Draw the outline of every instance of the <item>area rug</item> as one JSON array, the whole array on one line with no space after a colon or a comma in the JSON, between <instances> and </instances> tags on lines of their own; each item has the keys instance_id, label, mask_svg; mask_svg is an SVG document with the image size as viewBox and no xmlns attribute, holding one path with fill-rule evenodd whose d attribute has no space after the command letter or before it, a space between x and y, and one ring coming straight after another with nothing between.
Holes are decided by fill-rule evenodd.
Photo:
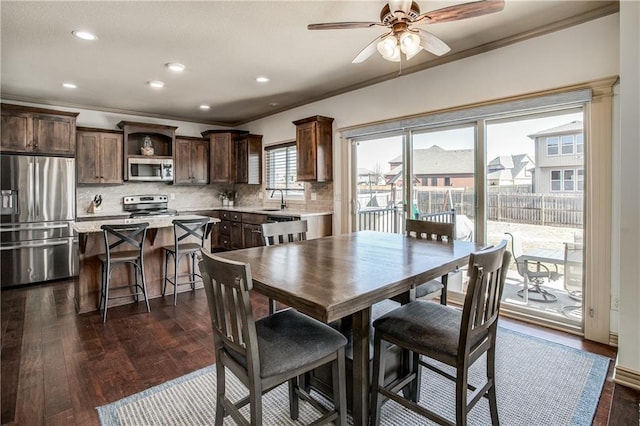
<instances>
[{"instance_id":1,"label":"area rug","mask_svg":"<svg viewBox=\"0 0 640 426\"><path fill-rule=\"evenodd\" d=\"M496 369L497 373L497 397L501 425L555 425L591 425L608 368L609 358L589 353L501 328L498 333ZM204 425L213 424L216 410L215 403L216 371L214 366L210 366L107 405L97 408L102 425ZM265 425L305 425L319 417L318 412L306 402L300 402L300 418L294 422L289 418L287 387L286 383L263 396L263 417ZM455 419L453 383L423 368L421 404L425 404L449 419ZM383 405L381 416L383 425L417 425L432 424L392 401ZM487 400L483 398L469 414L469 425L491 425ZM233 401L247 395L244 386L229 372L227 386ZM485 370L485 363L481 358L470 373L470 383L480 383ZM225 424L234 424L230 418L225 418Z\"/></svg>"}]
</instances>

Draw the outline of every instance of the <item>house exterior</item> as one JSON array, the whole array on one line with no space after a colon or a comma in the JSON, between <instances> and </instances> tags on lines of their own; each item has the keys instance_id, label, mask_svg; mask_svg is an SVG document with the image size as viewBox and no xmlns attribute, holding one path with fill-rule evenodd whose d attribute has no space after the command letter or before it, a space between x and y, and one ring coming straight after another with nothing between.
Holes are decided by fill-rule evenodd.
<instances>
[{"instance_id":1,"label":"house exterior","mask_svg":"<svg viewBox=\"0 0 640 426\"><path fill-rule=\"evenodd\" d=\"M509 155L499 156L490 161L487 166L487 180L489 186L529 186L534 193L532 187L535 163L528 154L518 154L516 155Z\"/></svg>"},{"instance_id":2,"label":"house exterior","mask_svg":"<svg viewBox=\"0 0 640 426\"><path fill-rule=\"evenodd\" d=\"M534 140L536 164L534 175L534 184L535 192L542 193L569 193L584 192L584 146L583 121L574 121L569 123L551 128L527 136Z\"/></svg>"},{"instance_id":3,"label":"house exterior","mask_svg":"<svg viewBox=\"0 0 640 426\"><path fill-rule=\"evenodd\" d=\"M415 177L414 185L424 187L455 187L460 188L473 187L474 181L474 153L472 149L446 150L437 145L424 149L414 149L413 154L413 173ZM386 183L401 185L402 177L402 155L389 161L390 170L385 176Z\"/></svg>"}]
</instances>

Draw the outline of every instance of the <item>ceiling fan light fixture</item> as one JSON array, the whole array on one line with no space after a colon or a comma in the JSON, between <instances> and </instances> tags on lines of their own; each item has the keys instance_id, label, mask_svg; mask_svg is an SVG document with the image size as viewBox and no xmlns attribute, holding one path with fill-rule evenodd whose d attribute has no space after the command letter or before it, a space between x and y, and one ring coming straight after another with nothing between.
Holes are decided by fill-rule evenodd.
<instances>
[{"instance_id":1,"label":"ceiling fan light fixture","mask_svg":"<svg viewBox=\"0 0 640 426\"><path fill-rule=\"evenodd\" d=\"M418 35L410 31L406 31L401 34L399 39L400 49L407 55L407 59L409 59L419 52L422 48L420 44L420 39Z\"/></svg>"},{"instance_id":2,"label":"ceiling fan light fixture","mask_svg":"<svg viewBox=\"0 0 640 426\"><path fill-rule=\"evenodd\" d=\"M399 60L400 50L398 46L398 41L395 35L389 35L378 42L377 49L384 59L395 62Z\"/></svg>"}]
</instances>

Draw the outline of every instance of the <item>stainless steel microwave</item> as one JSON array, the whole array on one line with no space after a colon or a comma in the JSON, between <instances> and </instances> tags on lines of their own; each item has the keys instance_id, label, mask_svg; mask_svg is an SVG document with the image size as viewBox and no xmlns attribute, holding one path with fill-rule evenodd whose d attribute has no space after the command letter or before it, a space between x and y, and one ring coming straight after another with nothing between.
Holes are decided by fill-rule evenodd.
<instances>
[{"instance_id":1,"label":"stainless steel microwave","mask_svg":"<svg viewBox=\"0 0 640 426\"><path fill-rule=\"evenodd\" d=\"M134 157L129 157L128 160L127 170L128 180L133 181L166 181L170 182L174 180L173 159L144 158Z\"/></svg>"}]
</instances>

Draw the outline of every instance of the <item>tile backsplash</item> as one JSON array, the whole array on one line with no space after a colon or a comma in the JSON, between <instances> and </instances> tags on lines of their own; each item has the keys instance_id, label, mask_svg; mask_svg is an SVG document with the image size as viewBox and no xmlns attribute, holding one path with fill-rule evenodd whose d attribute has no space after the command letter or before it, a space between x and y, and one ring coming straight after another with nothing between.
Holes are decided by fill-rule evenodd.
<instances>
[{"instance_id":1,"label":"tile backsplash","mask_svg":"<svg viewBox=\"0 0 640 426\"><path fill-rule=\"evenodd\" d=\"M262 206L269 203L263 186L240 184L213 184L201 186L184 186L155 182L128 182L124 185L106 186L77 186L77 218L84 218L98 216L118 215L123 213L122 201L124 196L152 194L160 194L169 196L169 208L181 211L190 211L216 209L223 206L219 196L221 192L231 190L236 192L235 207L249 207ZM292 200L288 202L291 210L311 212L333 210L333 188L332 183L305 183L306 200ZM96 195L101 195L103 201L99 212L88 214L87 210ZM312 200L312 193L315 193L316 200ZM175 198L171 199L173 193Z\"/></svg>"}]
</instances>

